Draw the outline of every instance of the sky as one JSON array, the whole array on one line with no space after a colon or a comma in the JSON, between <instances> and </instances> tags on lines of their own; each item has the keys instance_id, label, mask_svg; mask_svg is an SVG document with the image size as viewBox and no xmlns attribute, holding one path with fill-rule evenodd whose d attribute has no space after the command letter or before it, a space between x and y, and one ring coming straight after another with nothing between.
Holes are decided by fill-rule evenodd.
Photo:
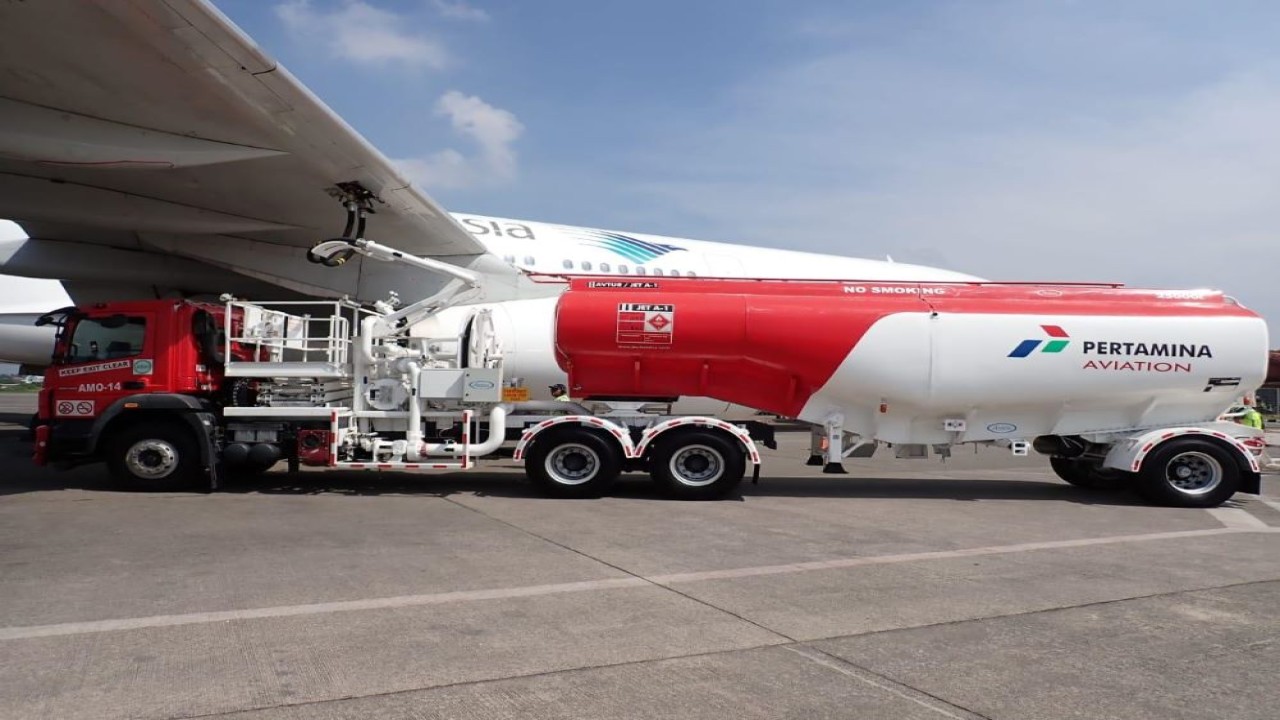
<instances>
[{"instance_id":1,"label":"sky","mask_svg":"<svg viewBox=\"0 0 1280 720\"><path fill-rule=\"evenodd\" d=\"M1274 2L1153 0L1000 2L982 1L723 0L622 2L482 0L216 0L222 10L449 210L929 264L999 280L1112 281L1138 286L1223 289L1270 319L1274 347L1280 345L1280 45L1280 5Z\"/></svg>"}]
</instances>

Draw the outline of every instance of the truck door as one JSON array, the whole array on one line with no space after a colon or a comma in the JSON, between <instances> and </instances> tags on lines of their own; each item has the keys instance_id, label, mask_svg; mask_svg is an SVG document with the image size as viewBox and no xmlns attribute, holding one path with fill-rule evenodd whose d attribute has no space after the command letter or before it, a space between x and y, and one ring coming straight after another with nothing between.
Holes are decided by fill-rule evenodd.
<instances>
[{"instance_id":1,"label":"truck door","mask_svg":"<svg viewBox=\"0 0 1280 720\"><path fill-rule=\"evenodd\" d=\"M155 349L149 346L154 343L147 331L153 320L150 313L132 312L104 315L81 316L74 318L46 380L46 388L49 392L45 412L56 422L92 420L122 397L148 391L154 370Z\"/></svg>"}]
</instances>

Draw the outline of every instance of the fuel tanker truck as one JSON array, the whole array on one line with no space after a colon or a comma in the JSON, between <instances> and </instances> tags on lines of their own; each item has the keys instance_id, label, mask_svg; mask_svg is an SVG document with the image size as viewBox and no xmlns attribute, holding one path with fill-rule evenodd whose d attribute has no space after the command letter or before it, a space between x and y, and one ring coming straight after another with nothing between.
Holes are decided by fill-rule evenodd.
<instances>
[{"instance_id":1,"label":"fuel tanker truck","mask_svg":"<svg viewBox=\"0 0 1280 720\"><path fill-rule=\"evenodd\" d=\"M1217 506L1236 492L1259 492L1260 431L1214 420L1236 397L1263 382L1268 338L1263 320L1219 292L1128 289L1109 285L851 282L632 277L563 278L550 340L575 402L530 401L518 366L509 365L503 339L516 331L493 308L471 304L481 279L467 271L358 238L317 244L310 259L330 265L355 253L448 276L440 292L402 308L388 302L255 303L227 297L220 303L168 300L104 303L62 309L41 319L59 329L51 366L46 373L35 431L35 462L63 466L100 461L131 487L216 489L227 476L259 473L283 461L292 470L390 470L415 473L471 469L481 457L507 450L547 494L563 497L599 496L623 472L646 472L671 498L722 498L761 465L757 442L773 444L765 425L669 412L680 397L712 398L813 425L809 463L843 473L843 460L885 448L902 457L948 454L957 443L998 443L1016 454L1043 453L1064 481L1087 487L1129 485L1159 505ZM461 320L439 323L450 311Z\"/></svg>"},{"instance_id":2,"label":"fuel tanker truck","mask_svg":"<svg viewBox=\"0 0 1280 720\"><path fill-rule=\"evenodd\" d=\"M1258 493L1261 433L1215 419L1226 404L1265 378L1268 342L1265 321L1221 292L1129 289L1113 285L970 283L938 284L671 279L643 281L575 279L558 304L556 354L575 392L608 397L709 396L807 422L815 427L810 463L841 473L840 459L888 444L905 458L932 450L945 456L957 443L1000 443L1023 455L1030 448L1047 455L1055 472L1068 483L1089 487L1131 485L1154 503L1198 507L1218 505L1237 491Z\"/></svg>"}]
</instances>

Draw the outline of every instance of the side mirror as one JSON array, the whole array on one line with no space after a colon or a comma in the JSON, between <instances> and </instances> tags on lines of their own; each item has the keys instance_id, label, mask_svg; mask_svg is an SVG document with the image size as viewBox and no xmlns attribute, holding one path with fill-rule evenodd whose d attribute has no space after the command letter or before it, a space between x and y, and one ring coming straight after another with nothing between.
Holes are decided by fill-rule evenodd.
<instances>
[{"instance_id":1,"label":"side mirror","mask_svg":"<svg viewBox=\"0 0 1280 720\"><path fill-rule=\"evenodd\" d=\"M76 306L67 306L41 315L34 323L37 327L53 324L61 324L78 312Z\"/></svg>"}]
</instances>

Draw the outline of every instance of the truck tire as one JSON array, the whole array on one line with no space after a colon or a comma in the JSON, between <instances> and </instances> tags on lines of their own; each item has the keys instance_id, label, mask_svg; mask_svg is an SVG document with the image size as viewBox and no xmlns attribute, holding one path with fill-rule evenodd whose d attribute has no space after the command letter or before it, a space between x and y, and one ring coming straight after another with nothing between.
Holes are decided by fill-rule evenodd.
<instances>
[{"instance_id":1,"label":"truck tire","mask_svg":"<svg viewBox=\"0 0 1280 720\"><path fill-rule=\"evenodd\" d=\"M724 498L744 479L746 461L742 450L735 441L721 433L698 430L682 433L660 440L650 459L651 474L653 479L670 498L685 500L708 500Z\"/></svg>"},{"instance_id":2,"label":"truck tire","mask_svg":"<svg viewBox=\"0 0 1280 720\"><path fill-rule=\"evenodd\" d=\"M108 467L113 479L128 489L146 491L194 490L200 464L198 448L191 432L180 422L147 421L128 426L111 435L106 444Z\"/></svg>"},{"instance_id":3,"label":"truck tire","mask_svg":"<svg viewBox=\"0 0 1280 720\"><path fill-rule=\"evenodd\" d=\"M1152 503L1165 506L1202 508L1218 506L1232 496L1239 488L1241 481L1241 471L1237 460L1229 451L1213 441L1189 437L1170 440L1156 448L1144 461L1138 475L1138 489L1142 496Z\"/></svg>"},{"instance_id":4,"label":"truck tire","mask_svg":"<svg viewBox=\"0 0 1280 720\"><path fill-rule=\"evenodd\" d=\"M596 433L580 427L566 427L550 431L546 436L537 438L525 460L526 475L548 496L560 498L585 498L598 497L608 490L621 472L622 464L619 449L615 444Z\"/></svg>"},{"instance_id":5,"label":"truck tire","mask_svg":"<svg viewBox=\"0 0 1280 720\"><path fill-rule=\"evenodd\" d=\"M1120 488L1126 482L1126 474L1121 471L1103 467L1075 458L1070 458L1059 456L1050 456L1050 463L1053 470L1060 478L1068 483L1078 487L1102 490L1112 490Z\"/></svg>"}]
</instances>

